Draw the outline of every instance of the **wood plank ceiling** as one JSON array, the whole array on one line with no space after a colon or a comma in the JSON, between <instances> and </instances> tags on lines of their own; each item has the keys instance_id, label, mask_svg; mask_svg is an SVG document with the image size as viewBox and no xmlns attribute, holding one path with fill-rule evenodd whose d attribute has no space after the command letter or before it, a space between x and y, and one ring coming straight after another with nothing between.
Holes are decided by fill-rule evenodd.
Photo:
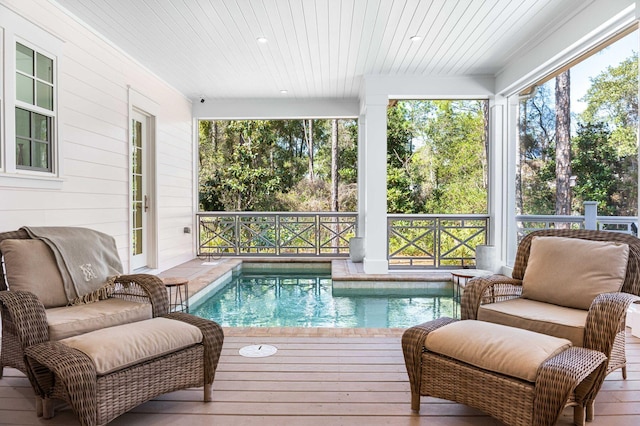
<instances>
[{"instance_id":1,"label":"wood plank ceiling","mask_svg":"<svg viewBox=\"0 0 640 426\"><path fill-rule=\"evenodd\" d=\"M206 97L212 99L255 98L357 98L363 75L411 75L428 76L451 75L494 75L593 0L239 0L56 0L58 4L190 98Z\"/></svg>"}]
</instances>

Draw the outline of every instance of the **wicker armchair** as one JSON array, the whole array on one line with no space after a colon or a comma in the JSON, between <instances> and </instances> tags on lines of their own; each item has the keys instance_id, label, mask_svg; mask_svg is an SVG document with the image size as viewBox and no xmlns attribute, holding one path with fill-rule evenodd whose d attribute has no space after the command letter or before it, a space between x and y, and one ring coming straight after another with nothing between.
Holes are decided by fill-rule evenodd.
<instances>
[{"instance_id":1,"label":"wicker armchair","mask_svg":"<svg viewBox=\"0 0 640 426\"><path fill-rule=\"evenodd\" d=\"M626 312L630 304L637 300L640 293L640 239L630 235L604 231L547 229L533 232L524 237L519 246L513 271L511 278L501 275L473 279L466 285L461 304L461 319L477 319L510 325L567 338L576 341L558 331L551 332L539 324L546 322L548 326L551 321L548 316L537 313L538 318L522 319L520 312L513 309L514 303L528 303L523 296L523 281L530 257L532 241L537 237L560 237L603 242L614 242L627 244L629 248L625 274L620 291L602 293L597 295L584 315L586 319L578 330L581 346L603 352L608 358L607 374L621 367L623 376L626 379L625 330ZM503 315L498 321L491 317L490 310L499 306L503 309L512 303L512 308L509 315ZM580 309L567 308L570 315L580 315ZM557 303L550 307L557 310L564 308ZM553 285L562 286L563 282L557 282Z\"/></svg>"},{"instance_id":2,"label":"wicker armchair","mask_svg":"<svg viewBox=\"0 0 640 426\"><path fill-rule=\"evenodd\" d=\"M27 368L24 361L24 353L25 349L35 344L50 341L50 324L47 317L49 311L34 293L26 291L14 291L10 290L11 284L6 282L4 263L0 266L0 305L2 325L2 341L0 349L0 378L5 366L15 368L27 374ZM144 306L150 317L166 315L169 310L169 302L165 286L160 279L155 276L144 274L122 275L117 278L115 284L115 290L109 299L119 299L118 303L135 302ZM24 230L0 233L0 242L7 240L26 240L30 238ZM121 322L132 322L131 318L124 315ZM92 309L98 309L99 303L91 304ZM67 308L57 307L58 313ZM93 321L99 324L100 318ZM116 325L112 322L106 326ZM0 250L0 257L4 256ZM40 266L34 265L34 269Z\"/></svg>"}]
</instances>

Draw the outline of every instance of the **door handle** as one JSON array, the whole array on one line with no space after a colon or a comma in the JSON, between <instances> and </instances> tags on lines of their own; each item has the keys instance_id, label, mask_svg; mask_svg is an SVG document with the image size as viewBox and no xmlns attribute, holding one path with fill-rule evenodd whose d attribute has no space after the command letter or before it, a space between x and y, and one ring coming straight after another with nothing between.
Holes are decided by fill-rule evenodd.
<instances>
[{"instance_id":1,"label":"door handle","mask_svg":"<svg viewBox=\"0 0 640 426\"><path fill-rule=\"evenodd\" d=\"M147 212L149 208L148 197L147 195L144 195L144 208L143 206L144 212Z\"/></svg>"}]
</instances>

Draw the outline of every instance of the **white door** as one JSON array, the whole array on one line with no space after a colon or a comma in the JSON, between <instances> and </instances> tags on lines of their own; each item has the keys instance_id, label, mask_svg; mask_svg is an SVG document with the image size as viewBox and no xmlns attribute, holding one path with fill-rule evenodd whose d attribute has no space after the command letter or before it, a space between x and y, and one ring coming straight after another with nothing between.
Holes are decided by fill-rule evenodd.
<instances>
[{"instance_id":1,"label":"white door","mask_svg":"<svg viewBox=\"0 0 640 426\"><path fill-rule=\"evenodd\" d=\"M132 214L132 260L131 269L134 270L148 266L149 241L148 236L148 227L150 212L149 175L149 138L150 134L149 127L149 117L133 110L131 123L132 127L131 148L132 157L131 168L132 200L131 198Z\"/></svg>"}]
</instances>

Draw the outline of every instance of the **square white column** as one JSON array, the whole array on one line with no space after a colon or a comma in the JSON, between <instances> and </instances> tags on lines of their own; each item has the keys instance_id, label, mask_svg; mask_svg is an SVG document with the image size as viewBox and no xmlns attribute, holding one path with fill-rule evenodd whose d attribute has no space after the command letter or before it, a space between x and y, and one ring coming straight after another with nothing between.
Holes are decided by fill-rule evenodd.
<instances>
[{"instance_id":1,"label":"square white column","mask_svg":"<svg viewBox=\"0 0 640 426\"><path fill-rule=\"evenodd\" d=\"M366 180L360 188L365 190L358 195L364 199L361 205L364 210L358 211L364 220L365 255L364 262L364 272L368 274L388 274L387 213L387 121L387 112L388 98L384 96L367 97L363 106L364 116L364 142L363 156L359 161L363 161L364 175L360 177Z\"/></svg>"}]
</instances>

